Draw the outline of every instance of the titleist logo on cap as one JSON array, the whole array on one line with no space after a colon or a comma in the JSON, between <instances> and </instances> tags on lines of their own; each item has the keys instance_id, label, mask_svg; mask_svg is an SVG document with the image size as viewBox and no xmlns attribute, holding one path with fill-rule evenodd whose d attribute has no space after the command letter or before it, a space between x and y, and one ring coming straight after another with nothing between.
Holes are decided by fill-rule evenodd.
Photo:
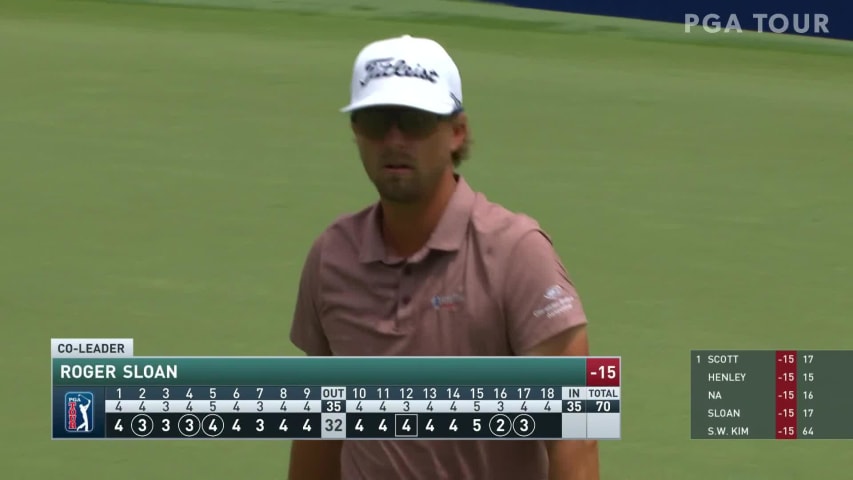
<instances>
[{"instance_id":1,"label":"titleist logo on cap","mask_svg":"<svg viewBox=\"0 0 853 480\"><path fill-rule=\"evenodd\" d=\"M365 86L371 81L375 79L393 76L419 78L436 84L439 75L436 71L425 68L418 64L414 66L410 65L403 59L397 59L391 57L371 60L366 63L365 68L366 75L360 82L361 87Z\"/></svg>"}]
</instances>

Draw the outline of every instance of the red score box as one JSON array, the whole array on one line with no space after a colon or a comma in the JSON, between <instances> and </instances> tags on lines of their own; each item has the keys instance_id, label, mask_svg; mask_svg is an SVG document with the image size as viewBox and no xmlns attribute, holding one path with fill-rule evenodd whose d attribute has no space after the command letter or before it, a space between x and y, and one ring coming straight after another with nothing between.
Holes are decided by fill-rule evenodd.
<instances>
[{"instance_id":1,"label":"red score box","mask_svg":"<svg viewBox=\"0 0 853 480\"><path fill-rule=\"evenodd\" d=\"M776 390L776 439L786 439L791 440L797 438L797 394L798 390L797 381L797 351L776 351L776 380L775 384Z\"/></svg>"},{"instance_id":2,"label":"red score box","mask_svg":"<svg viewBox=\"0 0 853 480\"><path fill-rule=\"evenodd\" d=\"M586 385L594 387L608 387L621 385L621 371L620 358L616 357L597 357L593 358L587 358L586 365Z\"/></svg>"}]
</instances>

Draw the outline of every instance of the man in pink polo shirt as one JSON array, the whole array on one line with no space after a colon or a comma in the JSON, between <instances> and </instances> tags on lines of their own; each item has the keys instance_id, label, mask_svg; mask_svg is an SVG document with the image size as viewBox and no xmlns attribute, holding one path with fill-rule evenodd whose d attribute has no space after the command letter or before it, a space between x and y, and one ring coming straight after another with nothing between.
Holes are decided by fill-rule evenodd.
<instances>
[{"instance_id":1,"label":"man in pink polo shirt","mask_svg":"<svg viewBox=\"0 0 853 480\"><path fill-rule=\"evenodd\" d=\"M457 66L442 46L432 40L405 36L370 43L356 56L351 85L351 102L346 108L365 171L379 194L378 202L358 212L339 218L316 239L309 251L301 277L291 333L291 342L311 356L433 356L588 355L587 320L575 289L549 239L533 218L513 213L474 191L455 170L468 154L469 138L467 115L463 112L461 82ZM293 441L289 479L299 480L599 480L597 443L590 441L309 441Z\"/></svg>"}]
</instances>

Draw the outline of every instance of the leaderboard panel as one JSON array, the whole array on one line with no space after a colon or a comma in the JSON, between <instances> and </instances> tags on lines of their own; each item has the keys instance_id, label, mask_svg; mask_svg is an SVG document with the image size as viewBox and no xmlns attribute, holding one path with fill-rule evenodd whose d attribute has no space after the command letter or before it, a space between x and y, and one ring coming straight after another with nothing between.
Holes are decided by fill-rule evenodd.
<instances>
[{"instance_id":1,"label":"leaderboard panel","mask_svg":"<svg viewBox=\"0 0 853 480\"><path fill-rule=\"evenodd\" d=\"M691 352L691 439L853 439L853 410L849 407L853 386L849 381L853 365L853 351L805 350L720 351L696 350Z\"/></svg>"},{"instance_id":2,"label":"leaderboard panel","mask_svg":"<svg viewBox=\"0 0 853 480\"><path fill-rule=\"evenodd\" d=\"M619 439L621 435L621 359L617 357L157 357L133 357L132 340L60 340L52 340L52 437L56 439L439 439Z\"/></svg>"}]
</instances>

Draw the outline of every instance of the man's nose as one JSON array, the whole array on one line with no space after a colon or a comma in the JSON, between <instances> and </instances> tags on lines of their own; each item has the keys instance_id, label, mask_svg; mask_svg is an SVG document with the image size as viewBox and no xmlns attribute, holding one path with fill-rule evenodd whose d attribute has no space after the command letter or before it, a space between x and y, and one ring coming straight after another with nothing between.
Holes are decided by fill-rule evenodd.
<instances>
[{"instance_id":1,"label":"man's nose","mask_svg":"<svg viewBox=\"0 0 853 480\"><path fill-rule=\"evenodd\" d=\"M384 142L391 144L398 144L406 142L406 138L396 123L392 123L385 135Z\"/></svg>"}]
</instances>

